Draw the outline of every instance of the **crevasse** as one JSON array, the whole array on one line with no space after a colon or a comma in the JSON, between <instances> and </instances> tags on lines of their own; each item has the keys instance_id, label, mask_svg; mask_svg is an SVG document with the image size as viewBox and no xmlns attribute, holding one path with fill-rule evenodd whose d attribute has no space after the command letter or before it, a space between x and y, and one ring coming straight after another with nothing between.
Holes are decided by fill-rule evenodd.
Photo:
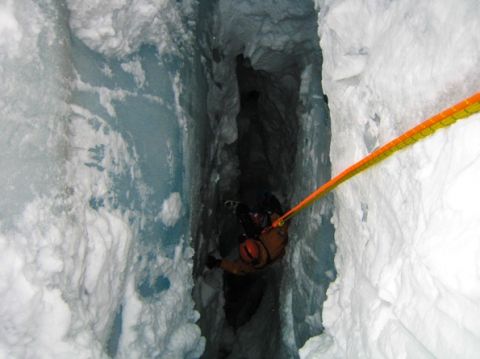
<instances>
[{"instance_id":1,"label":"crevasse","mask_svg":"<svg viewBox=\"0 0 480 359\"><path fill-rule=\"evenodd\" d=\"M0 141L2 173L0 185L0 357L176 358L221 357L384 358L477 357L480 351L478 254L479 213L477 208L480 148L478 114L402 152L348 182L294 219L286 258L266 272L253 291L258 302L238 307L243 315L235 332L225 313L223 289L228 283L218 271L205 271L204 262L208 252L234 256L234 242L240 228L222 206L223 199L251 200L257 190L273 191L287 207L360 158L417 123L479 90L480 29L478 2L353 0L280 1L124 0L109 2L66 0L8 0L0 4Z\"/></svg>"}]
</instances>

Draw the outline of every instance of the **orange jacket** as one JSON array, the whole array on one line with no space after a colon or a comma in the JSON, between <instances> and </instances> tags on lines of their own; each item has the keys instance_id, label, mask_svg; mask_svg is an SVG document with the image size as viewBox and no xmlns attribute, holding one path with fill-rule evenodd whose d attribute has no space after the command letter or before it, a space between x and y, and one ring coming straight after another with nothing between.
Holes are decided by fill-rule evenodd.
<instances>
[{"instance_id":1,"label":"orange jacket","mask_svg":"<svg viewBox=\"0 0 480 359\"><path fill-rule=\"evenodd\" d=\"M237 275L243 275L255 272L261 269L280 258L285 254L285 247L288 241L288 224L283 225L285 226L275 228L269 227L264 230L260 235L257 241L259 242L260 253L259 264L254 266L239 259L232 261L223 258L219 266L224 270ZM272 214L270 217L272 223L281 216L277 214Z\"/></svg>"}]
</instances>

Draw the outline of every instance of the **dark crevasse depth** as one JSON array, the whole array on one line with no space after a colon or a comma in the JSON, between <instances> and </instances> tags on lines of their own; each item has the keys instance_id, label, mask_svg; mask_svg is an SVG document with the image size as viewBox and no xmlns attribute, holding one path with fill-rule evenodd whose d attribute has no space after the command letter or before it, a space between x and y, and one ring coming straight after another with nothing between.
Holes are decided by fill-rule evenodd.
<instances>
[{"instance_id":1,"label":"dark crevasse depth","mask_svg":"<svg viewBox=\"0 0 480 359\"><path fill-rule=\"evenodd\" d=\"M316 34L316 15L312 4L306 3L299 9L286 4L285 26L276 29L290 33L289 28L301 27L303 36L294 38L283 51L261 46L249 53L244 53L258 34L233 36L239 23L231 19L223 23L223 17L230 11L225 1L216 5L210 35L204 39L209 90L207 97L209 122L205 129L205 147L198 149L202 154L202 181L197 223L193 223L194 232L195 264L194 273L196 284L193 295L201 316L198 322L207 341L203 358L289 358L298 356L297 351L308 337L322 332L321 309L328 283L336 276L333 266L333 228L330 223L332 200L328 199L306 211L302 219L292 222L291 238L285 258L259 273L246 277L239 277L216 270L211 271L203 267L208 254L232 258L237 258L238 236L243 232L234 215L222 205L228 199L243 201L253 209L264 192L270 192L277 196L286 210L331 176L328 158L330 132L328 110L321 87L321 55ZM249 14L236 13L237 20L250 22L255 5L251 5ZM313 226L307 219L313 213L316 220ZM301 251L304 258L297 264L298 256ZM305 280L298 280L297 275L303 275Z\"/></svg>"}]
</instances>

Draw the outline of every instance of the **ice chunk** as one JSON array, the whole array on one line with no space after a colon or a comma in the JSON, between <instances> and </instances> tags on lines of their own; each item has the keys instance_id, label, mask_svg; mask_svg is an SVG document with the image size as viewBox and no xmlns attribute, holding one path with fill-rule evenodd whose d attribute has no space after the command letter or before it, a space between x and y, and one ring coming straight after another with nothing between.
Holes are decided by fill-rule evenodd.
<instances>
[{"instance_id":1,"label":"ice chunk","mask_svg":"<svg viewBox=\"0 0 480 359\"><path fill-rule=\"evenodd\" d=\"M182 208L182 203L180 195L177 191L176 193L171 193L169 197L163 202L161 211L158 216L166 226L174 226L180 217L181 212Z\"/></svg>"},{"instance_id":2,"label":"ice chunk","mask_svg":"<svg viewBox=\"0 0 480 359\"><path fill-rule=\"evenodd\" d=\"M145 82L145 73L142 67L141 63L138 58L135 60L121 64L122 69L127 72L133 75L136 84L139 88L143 87L143 86Z\"/></svg>"}]
</instances>

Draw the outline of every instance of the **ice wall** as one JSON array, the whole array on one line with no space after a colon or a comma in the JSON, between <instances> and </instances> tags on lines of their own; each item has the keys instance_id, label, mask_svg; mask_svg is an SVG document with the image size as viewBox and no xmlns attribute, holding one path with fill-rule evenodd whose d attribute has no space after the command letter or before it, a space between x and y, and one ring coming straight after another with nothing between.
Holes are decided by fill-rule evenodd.
<instances>
[{"instance_id":1,"label":"ice wall","mask_svg":"<svg viewBox=\"0 0 480 359\"><path fill-rule=\"evenodd\" d=\"M480 356L480 327L477 319L480 315L479 244L478 179L480 175L479 115L475 115L409 148L344 184L335 191L334 223L337 252L335 260L338 276L329 289L324 311L325 334L310 339L300 352L302 358L433 358L472 358ZM398 2L380 1L316 1L319 12L319 37L324 56L323 85L329 100L332 122L331 161L334 175L372 150L428 117L479 90L480 76L480 35L479 3L475 1L407 1Z\"/></svg>"},{"instance_id":2,"label":"ice wall","mask_svg":"<svg viewBox=\"0 0 480 359\"><path fill-rule=\"evenodd\" d=\"M118 1L114 3L91 1L22 1L4 1L0 6L1 139L0 250L0 357L148 357L197 358L203 350L204 341L195 322L198 318L191 297L192 250L190 246L189 204L198 186L189 173L197 168L192 150L197 132L192 117L195 113L201 124L204 104L202 85L203 72L193 35L197 11L193 2L157 1ZM186 83L191 91L185 92Z\"/></svg>"},{"instance_id":3,"label":"ice wall","mask_svg":"<svg viewBox=\"0 0 480 359\"><path fill-rule=\"evenodd\" d=\"M327 288L336 275L333 259L335 251L334 230L331 220L333 208L333 198L329 196L304 211L293 219L290 229L290 236L281 293L282 338L283 348L290 358L298 357L298 349L302 347L307 339L323 331L322 307L326 297ZM315 61L312 65L306 67L302 75L302 85L300 89L300 104L297 111L300 115L300 130L298 134L299 146L295 162L294 176L295 180L291 195L291 203L297 203L313 190L328 180L331 172L329 159L330 137L330 119L321 84L321 61ZM321 55L317 52L317 59L321 60Z\"/></svg>"}]
</instances>

